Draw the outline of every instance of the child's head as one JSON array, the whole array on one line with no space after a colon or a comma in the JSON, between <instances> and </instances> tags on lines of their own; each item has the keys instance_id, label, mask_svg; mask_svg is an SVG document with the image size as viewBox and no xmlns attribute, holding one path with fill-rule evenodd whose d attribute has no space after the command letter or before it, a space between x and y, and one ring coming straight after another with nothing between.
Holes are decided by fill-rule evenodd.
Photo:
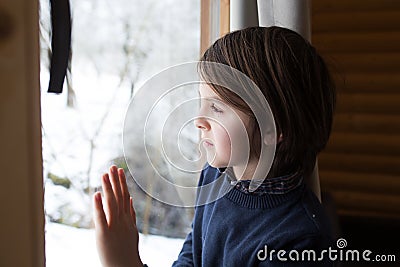
<instances>
[{"instance_id":1,"label":"child's head","mask_svg":"<svg viewBox=\"0 0 400 267\"><path fill-rule=\"evenodd\" d=\"M268 177L288 174L296 172L306 175L310 174L315 164L316 156L326 146L331 130L335 100L335 88L326 65L321 57L312 46L297 33L288 29L277 27L252 27L230 33L216 41L204 54L201 61L225 64L244 73L259 87L269 104L275 120L277 136L278 137L274 160ZM259 126L251 109L243 100L229 89L210 83L210 87L221 100L234 109L248 116L249 120L250 146L250 153L252 157L259 157L261 142ZM208 69L199 65L201 75L207 82Z\"/></svg>"}]
</instances>

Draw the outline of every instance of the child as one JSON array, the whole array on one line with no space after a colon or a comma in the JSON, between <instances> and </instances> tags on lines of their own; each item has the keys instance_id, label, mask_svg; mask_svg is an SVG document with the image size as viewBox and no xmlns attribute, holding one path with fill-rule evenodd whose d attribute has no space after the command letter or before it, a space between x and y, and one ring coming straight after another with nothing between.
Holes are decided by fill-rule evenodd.
<instances>
[{"instance_id":1,"label":"child","mask_svg":"<svg viewBox=\"0 0 400 267\"><path fill-rule=\"evenodd\" d=\"M268 175L254 191L249 188L250 182L254 175L264 139L251 108L245 101L228 89L209 83L200 86L201 105L199 117L194 123L200 130L207 152L208 163L200 175L199 186L206 185L224 175L223 183L235 186L216 201L196 207L191 231L186 238L181 251L173 266L286 266L290 264L297 266L332 266L331 262L319 252L329 247L332 241L330 227L319 200L304 183L304 177L310 176L314 167L317 155L325 146L330 135L335 101L335 89L325 63L312 46L294 31L278 27L253 27L230 33L215 42L205 53L201 60L223 64L238 70L248 76L259 88L270 106L275 121L277 134L275 155ZM103 209L100 193L95 194L95 220L98 248L102 263L106 266L143 266L138 251L138 236L134 212L122 169L112 166L109 174L105 174L102 179L106 205ZM250 138L250 152L245 165L240 153L230 141L243 124ZM212 75L203 64L199 64L200 73L205 80ZM302 257L302 251L315 250L315 256Z\"/></svg>"}]
</instances>

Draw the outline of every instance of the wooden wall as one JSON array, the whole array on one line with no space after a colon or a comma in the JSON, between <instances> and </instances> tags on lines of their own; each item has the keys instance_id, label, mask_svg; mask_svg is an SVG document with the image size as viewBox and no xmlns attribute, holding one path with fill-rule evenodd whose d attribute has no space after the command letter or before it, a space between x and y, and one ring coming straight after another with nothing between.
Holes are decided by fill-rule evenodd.
<instances>
[{"instance_id":1,"label":"wooden wall","mask_svg":"<svg viewBox=\"0 0 400 267\"><path fill-rule=\"evenodd\" d=\"M0 0L0 145L1 149L0 160L1 169L0 180L0 267L45 267L44 216L43 199L42 157L40 111L39 64L39 35L38 0Z\"/></svg>"},{"instance_id":2,"label":"wooden wall","mask_svg":"<svg viewBox=\"0 0 400 267\"><path fill-rule=\"evenodd\" d=\"M400 218L400 0L323 0L312 2L312 42L327 60L336 79L338 96L336 115L332 135L326 150L319 157L320 176L322 189L331 193L337 205L339 215L375 217Z\"/></svg>"}]
</instances>

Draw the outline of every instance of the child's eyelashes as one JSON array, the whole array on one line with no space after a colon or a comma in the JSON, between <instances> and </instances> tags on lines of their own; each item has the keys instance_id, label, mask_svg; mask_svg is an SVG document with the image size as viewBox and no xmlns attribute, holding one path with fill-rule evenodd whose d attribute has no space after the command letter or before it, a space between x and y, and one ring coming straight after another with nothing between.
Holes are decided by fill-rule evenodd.
<instances>
[{"instance_id":1,"label":"child's eyelashes","mask_svg":"<svg viewBox=\"0 0 400 267\"><path fill-rule=\"evenodd\" d=\"M208 99L203 99L206 101L200 101L200 110L206 111L208 108L208 111L210 111L214 113L223 113L225 109L221 108L221 105L216 104L214 100ZM216 101L218 101L217 99Z\"/></svg>"},{"instance_id":2,"label":"child's eyelashes","mask_svg":"<svg viewBox=\"0 0 400 267\"><path fill-rule=\"evenodd\" d=\"M213 103L212 102L210 106L213 111L217 113L222 113L223 111L223 110L219 108Z\"/></svg>"}]
</instances>

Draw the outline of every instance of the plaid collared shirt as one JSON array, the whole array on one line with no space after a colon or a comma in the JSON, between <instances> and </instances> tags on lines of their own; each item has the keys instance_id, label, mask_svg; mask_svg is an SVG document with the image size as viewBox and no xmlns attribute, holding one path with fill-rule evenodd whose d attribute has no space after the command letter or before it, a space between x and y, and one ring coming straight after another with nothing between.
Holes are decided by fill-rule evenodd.
<instances>
[{"instance_id":1,"label":"plaid collared shirt","mask_svg":"<svg viewBox=\"0 0 400 267\"><path fill-rule=\"evenodd\" d=\"M269 194L285 194L291 191L301 185L303 181L303 177L296 173L288 175L265 179L252 193L249 189L250 184L251 180L237 180L231 168L224 169L219 169L220 172L224 172L231 185L235 187L238 190L246 194L260 195Z\"/></svg>"}]
</instances>

